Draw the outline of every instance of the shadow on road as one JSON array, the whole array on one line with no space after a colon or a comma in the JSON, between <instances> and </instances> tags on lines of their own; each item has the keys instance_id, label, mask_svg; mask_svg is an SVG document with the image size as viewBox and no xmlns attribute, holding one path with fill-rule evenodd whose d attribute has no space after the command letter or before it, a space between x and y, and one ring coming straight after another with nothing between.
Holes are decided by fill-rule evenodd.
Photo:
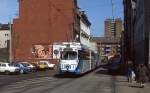
<instances>
[{"instance_id":1,"label":"shadow on road","mask_svg":"<svg viewBox=\"0 0 150 93\"><path fill-rule=\"evenodd\" d=\"M59 78L79 78L84 76L87 75L95 70L95 69L92 70L82 74L78 74L70 73L65 73L61 75L62 74L56 74L52 77Z\"/></svg>"},{"instance_id":2,"label":"shadow on road","mask_svg":"<svg viewBox=\"0 0 150 93\"><path fill-rule=\"evenodd\" d=\"M140 86L136 84L134 85L130 85L127 87L138 88L143 88L145 86Z\"/></svg>"},{"instance_id":3,"label":"shadow on road","mask_svg":"<svg viewBox=\"0 0 150 93\"><path fill-rule=\"evenodd\" d=\"M77 75L69 73L64 74L60 75L62 74L56 74L52 77L59 78L79 78L83 76L84 75Z\"/></svg>"},{"instance_id":4,"label":"shadow on road","mask_svg":"<svg viewBox=\"0 0 150 93\"><path fill-rule=\"evenodd\" d=\"M111 74L109 74L107 69L101 69L95 72L97 74L109 75Z\"/></svg>"},{"instance_id":5,"label":"shadow on road","mask_svg":"<svg viewBox=\"0 0 150 93\"><path fill-rule=\"evenodd\" d=\"M107 65L104 65L100 66L100 69L94 73L99 74L108 75L115 76L119 76L117 75L121 76L125 76L124 75L120 70L110 70Z\"/></svg>"}]
</instances>

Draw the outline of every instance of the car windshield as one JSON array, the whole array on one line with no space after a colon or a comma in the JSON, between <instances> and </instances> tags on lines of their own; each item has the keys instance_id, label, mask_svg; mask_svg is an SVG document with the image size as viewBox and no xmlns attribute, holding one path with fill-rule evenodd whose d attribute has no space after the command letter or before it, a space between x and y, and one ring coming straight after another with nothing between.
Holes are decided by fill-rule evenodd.
<instances>
[{"instance_id":1,"label":"car windshield","mask_svg":"<svg viewBox=\"0 0 150 93\"><path fill-rule=\"evenodd\" d=\"M7 64L11 67L15 67L15 65L10 63L11 64Z\"/></svg>"},{"instance_id":2,"label":"car windshield","mask_svg":"<svg viewBox=\"0 0 150 93\"><path fill-rule=\"evenodd\" d=\"M21 63L27 66L30 66L30 64L28 63Z\"/></svg>"},{"instance_id":3,"label":"car windshield","mask_svg":"<svg viewBox=\"0 0 150 93\"><path fill-rule=\"evenodd\" d=\"M42 65L44 64L40 62L37 64Z\"/></svg>"},{"instance_id":4,"label":"car windshield","mask_svg":"<svg viewBox=\"0 0 150 93\"><path fill-rule=\"evenodd\" d=\"M62 51L61 58L63 60L73 60L77 59L77 52L71 51L64 51L63 53Z\"/></svg>"},{"instance_id":5,"label":"car windshield","mask_svg":"<svg viewBox=\"0 0 150 93\"><path fill-rule=\"evenodd\" d=\"M37 64L42 65L46 65L46 63L44 62L40 62Z\"/></svg>"},{"instance_id":6,"label":"car windshield","mask_svg":"<svg viewBox=\"0 0 150 93\"><path fill-rule=\"evenodd\" d=\"M29 64L24 63L20 63L25 67L29 66L27 65Z\"/></svg>"}]
</instances>

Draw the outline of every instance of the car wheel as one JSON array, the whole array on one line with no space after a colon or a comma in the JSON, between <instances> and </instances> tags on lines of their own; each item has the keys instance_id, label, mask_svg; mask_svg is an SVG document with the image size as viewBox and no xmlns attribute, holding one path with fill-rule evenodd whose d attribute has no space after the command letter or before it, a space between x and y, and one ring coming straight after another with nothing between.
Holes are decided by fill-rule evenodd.
<instances>
[{"instance_id":1,"label":"car wheel","mask_svg":"<svg viewBox=\"0 0 150 93\"><path fill-rule=\"evenodd\" d=\"M5 71L5 74L8 75L11 73L9 71Z\"/></svg>"},{"instance_id":2,"label":"car wheel","mask_svg":"<svg viewBox=\"0 0 150 93\"><path fill-rule=\"evenodd\" d=\"M23 74L25 72L22 70L20 70L20 74Z\"/></svg>"}]
</instances>

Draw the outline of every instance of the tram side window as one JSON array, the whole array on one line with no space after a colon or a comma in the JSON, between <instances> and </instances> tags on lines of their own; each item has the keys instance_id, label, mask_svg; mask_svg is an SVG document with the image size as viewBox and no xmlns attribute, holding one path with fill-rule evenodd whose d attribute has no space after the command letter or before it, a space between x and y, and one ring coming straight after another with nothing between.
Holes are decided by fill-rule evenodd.
<instances>
[{"instance_id":1,"label":"tram side window","mask_svg":"<svg viewBox=\"0 0 150 93\"><path fill-rule=\"evenodd\" d=\"M91 60L95 60L95 55L92 51L91 56Z\"/></svg>"},{"instance_id":2,"label":"tram side window","mask_svg":"<svg viewBox=\"0 0 150 93\"><path fill-rule=\"evenodd\" d=\"M83 51L79 51L78 53L79 53L78 57L79 55L79 60L90 60L90 57L89 52Z\"/></svg>"}]
</instances>

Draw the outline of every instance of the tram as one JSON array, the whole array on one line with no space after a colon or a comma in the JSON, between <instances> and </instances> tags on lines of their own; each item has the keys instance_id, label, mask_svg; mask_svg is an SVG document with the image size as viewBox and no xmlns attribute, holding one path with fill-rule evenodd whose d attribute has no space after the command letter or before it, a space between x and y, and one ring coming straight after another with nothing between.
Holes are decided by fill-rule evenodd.
<instances>
[{"instance_id":1,"label":"tram","mask_svg":"<svg viewBox=\"0 0 150 93\"><path fill-rule=\"evenodd\" d=\"M97 68L99 64L98 59L98 53L87 47L82 45L79 43L70 43L66 44L66 46L65 48L64 46L60 52L59 67L59 74L71 73L76 74L82 74L92 70L96 68L96 66Z\"/></svg>"}]
</instances>

